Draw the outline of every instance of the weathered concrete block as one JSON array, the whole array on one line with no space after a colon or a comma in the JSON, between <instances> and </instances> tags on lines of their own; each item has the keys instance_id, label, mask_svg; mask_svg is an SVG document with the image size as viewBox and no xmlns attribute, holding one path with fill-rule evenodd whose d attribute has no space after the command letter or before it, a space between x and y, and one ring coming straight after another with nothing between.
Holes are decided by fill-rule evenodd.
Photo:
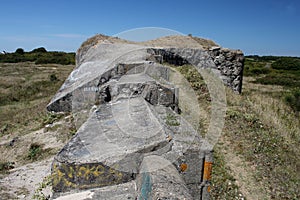
<instances>
[{"instance_id":1,"label":"weathered concrete block","mask_svg":"<svg viewBox=\"0 0 300 200\"><path fill-rule=\"evenodd\" d=\"M140 172L137 178L138 192L138 199L143 200L159 199L163 199L182 200L182 199L191 200L193 199L188 188L187 188L186 184L182 178L179 174L177 170L171 162L160 157L156 156L148 156L144 158L141 167Z\"/></svg>"}]
</instances>

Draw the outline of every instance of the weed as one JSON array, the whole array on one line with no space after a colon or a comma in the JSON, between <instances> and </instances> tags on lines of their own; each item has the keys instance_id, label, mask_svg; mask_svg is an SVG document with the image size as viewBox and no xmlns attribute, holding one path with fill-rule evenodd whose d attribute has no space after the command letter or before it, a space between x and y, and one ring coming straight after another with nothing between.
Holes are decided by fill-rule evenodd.
<instances>
[{"instance_id":1,"label":"weed","mask_svg":"<svg viewBox=\"0 0 300 200\"><path fill-rule=\"evenodd\" d=\"M0 129L0 136L1 136L7 133L8 132L8 128L9 126L7 123L3 125Z\"/></svg>"},{"instance_id":2,"label":"weed","mask_svg":"<svg viewBox=\"0 0 300 200\"><path fill-rule=\"evenodd\" d=\"M40 156L42 152L42 148L40 144L34 143L30 145L29 151L27 157L27 158L31 160L35 160Z\"/></svg>"},{"instance_id":3,"label":"weed","mask_svg":"<svg viewBox=\"0 0 300 200\"><path fill-rule=\"evenodd\" d=\"M43 116L41 125L42 127L48 124L52 124L57 121L61 119L62 117L66 116L66 113L58 113L52 112L48 112Z\"/></svg>"},{"instance_id":4,"label":"weed","mask_svg":"<svg viewBox=\"0 0 300 200\"><path fill-rule=\"evenodd\" d=\"M16 163L12 162L0 162L0 172L5 172L9 170L14 168L14 164Z\"/></svg>"},{"instance_id":5,"label":"weed","mask_svg":"<svg viewBox=\"0 0 300 200\"><path fill-rule=\"evenodd\" d=\"M180 124L180 122L178 122L176 116L168 113L166 117L165 116L165 121L168 126L179 126Z\"/></svg>"},{"instance_id":6,"label":"weed","mask_svg":"<svg viewBox=\"0 0 300 200\"><path fill-rule=\"evenodd\" d=\"M49 77L50 81L53 82L58 81L58 79L56 75L55 74L51 74Z\"/></svg>"},{"instance_id":7,"label":"weed","mask_svg":"<svg viewBox=\"0 0 300 200\"><path fill-rule=\"evenodd\" d=\"M34 197L33 195L32 199L41 200L46 200L50 199L50 195L45 195L43 191L48 187L50 187L52 184L52 179L51 175L48 176L47 175L39 185L39 187L35 190Z\"/></svg>"}]
</instances>

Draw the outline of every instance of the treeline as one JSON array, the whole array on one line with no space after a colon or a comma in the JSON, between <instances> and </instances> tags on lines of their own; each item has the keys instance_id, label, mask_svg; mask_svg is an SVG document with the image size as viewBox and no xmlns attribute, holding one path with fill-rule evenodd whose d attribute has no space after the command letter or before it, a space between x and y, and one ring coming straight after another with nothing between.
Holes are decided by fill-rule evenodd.
<instances>
[{"instance_id":1,"label":"treeline","mask_svg":"<svg viewBox=\"0 0 300 200\"><path fill-rule=\"evenodd\" d=\"M300 70L300 59L299 57L295 57L277 56L264 56L252 55L248 55L250 56L246 56L247 59L251 61L255 61L257 63L261 62L262 63L266 62L270 62L273 69L282 70Z\"/></svg>"},{"instance_id":2,"label":"treeline","mask_svg":"<svg viewBox=\"0 0 300 200\"><path fill-rule=\"evenodd\" d=\"M256 72L260 72L265 73L270 71L271 70L266 70L266 68L264 69L267 63L270 68L278 70L298 71L300 70L300 58L298 57L277 56L263 56L253 55L249 56L245 56L246 58L246 63L249 65L253 65L251 66L255 68L251 68Z\"/></svg>"},{"instance_id":3,"label":"treeline","mask_svg":"<svg viewBox=\"0 0 300 200\"><path fill-rule=\"evenodd\" d=\"M18 48L14 53L5 53L0 55L0 62L3 63L12 63L25 62L30 61L28 62L33 62L36 64L47 64L51 63L60 64L64 65L75 64L75 53L70 53L54 51L47 51L44 47L40 47L40 48L33 49L33 50L29 52L25 52L22 48Z\"/></svg>"}]
</instances>

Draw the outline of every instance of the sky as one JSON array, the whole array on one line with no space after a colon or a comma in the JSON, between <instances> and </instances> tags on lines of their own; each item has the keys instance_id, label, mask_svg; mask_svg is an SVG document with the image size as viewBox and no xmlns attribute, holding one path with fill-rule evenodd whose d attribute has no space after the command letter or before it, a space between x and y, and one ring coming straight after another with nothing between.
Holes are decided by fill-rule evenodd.
<instances>
[{"instance_id":1,"label":"sky","mask_svg":"<svg viewBox=\"0 0 300 200\"><path fill-rule=\"evenodd\" d=\"M172 33L190 34L200 37L210 39L222 46L233 49L240 49L247 55L271 55L300 56L300 0L176 0L0 0L0 51L14 52L18 48L22 48L27 52L39 47L44 47L48 50L75 52L87 38L99 33L107 35L118 35L132 29L140 30L144 27L158 27L153 30L166 30ZM155 35L152 28L145 31L152 31L151 36Z\"/></svg>"}]
</instances>

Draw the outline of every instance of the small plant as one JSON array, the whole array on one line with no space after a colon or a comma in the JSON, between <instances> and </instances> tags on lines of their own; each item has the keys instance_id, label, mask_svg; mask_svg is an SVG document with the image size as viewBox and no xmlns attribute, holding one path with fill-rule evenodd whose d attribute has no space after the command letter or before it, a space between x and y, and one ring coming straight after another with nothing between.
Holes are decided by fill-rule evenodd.
<instances>
[{"instance_id":1,"label":"small plant","mask_svg":"<svg viewBox=\"0 0 300 200\"><path fill-rule=\"evenodd\" d=\"M0 129L0 136L4 135L8 130L8 124L4 124Z\"/></svg>"},{"instance_id":2,"label":"small plant","mask_svg":"<svg viewBox=\"0 0 300 200\"><path fill-rule=\"evenodd\" d=\"M71 128L70 126L70 132L69 132L71 136L74 136L75 135L77 131L76 127L72 126Z\"/></svg>"},{"instance_id":3,"label":"small plant","mask_svg":"<svg viewBox=\"0 0 300 200\"><path fill-rule=\"evenodd\" d=\"M180 124L180 122L178 122L176 116L175 116L171 114L167 114L167 115L165 119L167 121L165 121L167 125L172 126L179 126Z\"/></svg>"},{"instance_id":4,"label":"small plant","mask_svg":"<svg viewBox=\"0 0 300 200\"><path fill-rule=\"evenodd\" d=\"M55 74L51 74L49 77L50 81L53 82L58 81L58 79L56 75Z\"/></svg>"},{"instance_id":5,"label":"small plant","mask_svg":"<svg viewBox=\"0 0 300 200\"><path fill-rule=\"evenodd\" d=\"M32 160L36 160L41 154L42 152L42 148L40 144L34 143L32 144L31 144L29 149L28 156L27 154L28 159Z\"/></svg>"},{"instance_id":6,"label":"small plant","mask_svg":"<svg viewBox=\"0 0 300 200\"><path fill-rule=\"evenodd\" d=\"M50 199L50 195L47 195L43 193L43 190L47 188L48 187L50 187L52 183L52 179L51 175L48 176L47 175L39 185L39 187L35 190L34 197L33 195L32 199L42 200L46 200Z\"/></svg>"},{"instance_id":7,"label":"small plant","mask_svg":"<svg viewBox=\"0 0 300 200\"><path fill-rule=\"evenodd\" d=\"M43 126L47 124L52 124L56 121L62 118L64 115L63 113L59 113L49 112L43 117L42 126Z\"/></svg>"},{"instance_id":8,"label":"small plant","mask_svg":"<svg viewBox=\"0 0 300 200\"><path fill-rule=\"evenodd\" d=\"M16 163L12 162L0 162L0 172L6 172L6 171L14 168L14 164Z\"/></svg>"}]
</instances>

